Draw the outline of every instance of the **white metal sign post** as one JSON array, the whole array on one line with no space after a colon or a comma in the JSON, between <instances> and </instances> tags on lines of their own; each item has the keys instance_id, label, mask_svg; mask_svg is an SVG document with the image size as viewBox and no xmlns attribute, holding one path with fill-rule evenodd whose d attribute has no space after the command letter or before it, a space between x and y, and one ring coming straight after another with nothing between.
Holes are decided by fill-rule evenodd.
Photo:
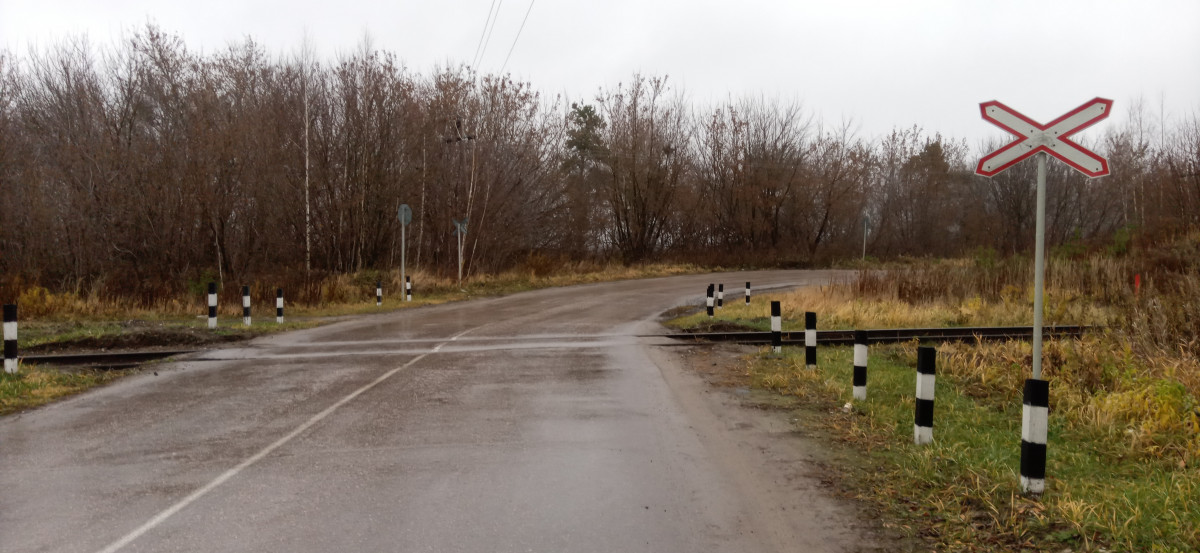
<instances>
[{"instance_id":1,"label":"white metal sign post","mask_svg":"<svg viewBox=\"0 0 1200 553\"><path fill-rule=\"evenodd\" d=\"M402 226L401 233L402 242L401 245L401 283L407 283L406 272L406 249L405 230L407 225L411 223L412 217L412 210L408 204L401 204L398 210L398 219ZM405 301L410 301L409 296L405 293Z\"/></svg>"},{"instance_id":2,"label":"white metal sign post","mask_svg":"<svg viewBox=\"0 0 1200 553\"><path fill-rule=\"evenodd\" d=\"M1089 177L1099 177L1109 174L1109 167L1106 159L1072 141L1069 137L1107 117L1111 111L1112 100L1096 98L1047 124L1040 124L997 101L980 103L982 117L1017 137L1014 141L983 157L976 168L976 174L992 177L1021 161L1037 154L1038 170L1037 176L1035 246L1035 281L1032 378L1025 382L1023 406L1021 465L1021 484L1023 492L1039 494L1044 491L1045 477L1048 405L1048 385L1042 378L1042 345L1046 184L1046 154L1053 156Z\"/></svg>"},{"instance_id":3,"label":"white metal sign post","mask_svg":"<svg viewBox=\"0 0 1200 553\"><path fill-rule=\"evenodd\" d=\"M463 261L464 263L463 252L463 246L467 229L468 218L464 217L462 221L451 218L455 228L454 233L457 237L458 253L458 283L461 288L462 283Z\"/></svg>"}]
</instances>

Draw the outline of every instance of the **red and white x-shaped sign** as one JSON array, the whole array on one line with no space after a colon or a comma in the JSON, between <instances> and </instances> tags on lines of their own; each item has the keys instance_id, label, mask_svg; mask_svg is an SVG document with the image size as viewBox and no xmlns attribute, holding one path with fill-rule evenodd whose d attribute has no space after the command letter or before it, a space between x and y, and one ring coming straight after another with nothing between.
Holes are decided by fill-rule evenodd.
<instances>
[{"instance_id":1,"label":"red and white x-shaped sign","mask_svg":"<svg viewBox=\"0 0 1200 553\"><path fill-rule=\"evenodd\" d=\"M1109 174L1109 167L1106 159L1070 140L1070 136L1092 125L1108 116L1113 102L1106 99L1096 98L1044 126L997 101L991 101L980 104L983 118L1018 137L1015 141L982 158L977 166L976 173L990 178L1038 152L1045 152L1061 160L1089 177L1099 177Z\"/></svg>"}]
</instances>

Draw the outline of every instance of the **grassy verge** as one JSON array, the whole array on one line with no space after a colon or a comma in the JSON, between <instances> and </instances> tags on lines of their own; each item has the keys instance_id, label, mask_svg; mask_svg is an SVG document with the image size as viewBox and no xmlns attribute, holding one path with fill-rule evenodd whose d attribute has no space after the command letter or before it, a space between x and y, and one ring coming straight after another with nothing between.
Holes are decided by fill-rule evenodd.
<instances>
[{"instance_id":1,"label":"grassy verge","mask_svg":"<svg viewBox=\"0 0 1200 553\"><path fill-rule=\"evenodd\" d=\"M650 264L636 267L617 266L568 268L551 273L536 271L516 271L495 275L472 276L459 285L455 280L416 272L413 276L415 284L414 302L402 301L403 286L398 271L388 272L369 271L355 274L330 276L311 285L313 300L304 301L288 296L285 308L288 323L278 326L274 321L275 289L264 283L252 284L253 326L244 328L241 323L241 298L239 290L223 290L218 311L220 326L213 332L206 328L207 297L200 292L186 297L162 298L150 305L138 305L117 298L108 299L71 293L51 293L43 288L31 287L19 295L21 323L19 346L24 353L45 352L66 349L102 349L144 347L156 345L198 345L244 339L264 334L314 326L334 317L380 313L482 297L497 296L537 289L587 283L667 276L700 272L705 269L689 265ZM385 294L382 307L375 304L375 282L384 282Z\"/></svg>"},{"instance_id":2,"label":"grassy verge","mask_svg":"<svg viewBox=\"0 0 1200 553\"><path fill-rule=\"evenodd\" d=\"M162 348L194 348L249 339L271 333L310 328L321 324L319 319L290 320L282 324L276 324L273 317L253 323L250 327L243 326L240 319L235 323L225 320L224 325L210 331L205 320L180 319L102 321L33 321L21 323L19 346L22 355L30 355L85 351L109 351Z\"/></svg>"},{"instance_id":3,"label":"grassy verge","mask_svg":"<svg viewBox=\"0 0 1200 553\"><path fill-rule=\"evenodd\" d=\"M51 368L46 368L36 365L25 364L17 374L0 373L0 416L45 404L60 398L76 394L96 386L103 385L128 374L128 370L66 372Z\"/></svg>"},{"instance_id":4,"label":"grassy verge","mask_svg":"<svg viewBox=\"0 0 1200 553\"><path fill-rule=\"evenodd\" d=\"M1052 340L1045 343L1043 377L1050 382L1051 414L1048 493L1040 499L1020 496L1018 480L1021 386L1030 373L1032 354L1029 343L946 344L939 347L936 444L922 449L912 445L914 346L873 347L869 400L842 414L840 407L850 399L850 365L848 349L825 348L820 370L810 373L791 352L780 359L764 354L751 361L754 385L825 409L814 421L856 453L845 467L847 483L864 499L880 503L899 527L930 541L936 549L956 551L1071 550L1078 551L1200 551L1200 339L1200 237L1192 236L1136 256L1055 257L1047 265L1046 324L1087 324L1107 327L1077 340ZM984 258L960 260L934 260L883 271L863 270L854 281L758 297L750 308L733 301L711 321L702 313L668 322L677 328L736 327L767 329L767 301L782 301L785 330L801 330L804 311L817 311L819 328L1027 325L1032 318L1029 260Z\"/></svg>"},{"instance_id":5,"label":"grassy verge","mask_svg":"<svg viewBox=\"0 0 1200 553\"><path fill-rule=\"evenodd\" d=\"M1050 420L1047 492L1041 499L1021 496L1018 480L1021 398L978 398L974 383L951 374L938 373L933 445L917 446L912 443L914 409L915 349L912 345L872 347L867 400L842 409L851 399L851 349L822 348L817 371L806 370L801 348L788 348L779 356L763 353L752 360L749 373L754 386L799 399L818 415L801 419L859 454L846 457L842 485L852 494L889 512L892 526L927 541L939 551L1063 551L1196 551L1200 544L1200 473L1169 460L1136 454L1128 442L1052 411ZM942 347L938 364L954 363L958 351Z\"/></svg>"}]
</instances>

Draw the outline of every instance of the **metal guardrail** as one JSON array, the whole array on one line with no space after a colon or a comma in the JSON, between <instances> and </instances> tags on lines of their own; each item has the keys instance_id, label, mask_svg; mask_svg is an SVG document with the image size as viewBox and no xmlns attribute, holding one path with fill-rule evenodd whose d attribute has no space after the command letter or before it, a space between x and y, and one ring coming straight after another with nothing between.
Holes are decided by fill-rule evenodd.
<instances>
[{"instance_id":1,"label":"metal guardrail","mask_svg":"<svg viewBox=\"0 0 1200 553\"><path fill-rule=\"evenodd\" d=\"M1033 327L956 327L948 328L870 329L866 331L870 343L896 343L914 340L942 342L955 341L998 341L1032 339ZM660 336L683 340L706 341L722 341L749 344L769 344L771 332L745 332L708 332L668 334ZM852 345L854 330L818 330L817 341L819 345ZM1047 338L1078 337L1098 327L1070 325L1066 326L1047 326L1043 328L1043 336ZM786 344L804 344L804 330L782 332L782 341Z\"/></svg>"}]
</instances>

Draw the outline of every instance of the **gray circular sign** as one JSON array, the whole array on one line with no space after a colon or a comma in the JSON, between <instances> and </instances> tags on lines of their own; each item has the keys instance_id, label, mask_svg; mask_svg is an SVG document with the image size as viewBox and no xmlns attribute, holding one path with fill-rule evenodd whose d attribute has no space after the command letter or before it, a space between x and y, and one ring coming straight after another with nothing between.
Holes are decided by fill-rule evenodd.
<instances>
[{"instance_id":1,"label":"gray circular sign","mask_svg":"<svg viewBox=\"0 0 1200 553\"><path fill-rule=\"evenodd\" d=\"M412 210L408 204L401 204L398 211L398 219L402 225L407 225L411 223L412 217Z\"/></svg>"}]
</instances>

